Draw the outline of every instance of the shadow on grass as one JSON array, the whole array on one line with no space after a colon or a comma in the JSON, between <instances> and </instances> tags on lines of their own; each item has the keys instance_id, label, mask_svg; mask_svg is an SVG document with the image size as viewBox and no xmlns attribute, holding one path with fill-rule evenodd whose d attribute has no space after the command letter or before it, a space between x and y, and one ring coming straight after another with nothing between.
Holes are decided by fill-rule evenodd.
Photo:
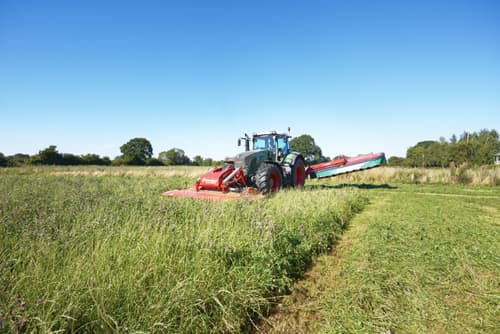
<instances>
[{"instance_id":1,"label":"shadow on grass","mask_svg":"<svg viewBox=\"0 0 500 334\"><path fill-rule=\"evenodd\" d=\"M344 184L328 185L305 185L306 190L307 189L336 189L349 188L368 189L366 190L375 189L397 189L397 187L389 185L390 184L370 184L364 183L358 184L354 184L342 183Z\"/></svg>"}]
</instances>

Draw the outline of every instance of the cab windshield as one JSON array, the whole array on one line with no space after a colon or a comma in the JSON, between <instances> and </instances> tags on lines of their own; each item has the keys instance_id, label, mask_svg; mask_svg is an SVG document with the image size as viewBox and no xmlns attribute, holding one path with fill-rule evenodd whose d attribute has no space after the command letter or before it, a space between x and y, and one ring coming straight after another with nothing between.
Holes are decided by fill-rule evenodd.
<instances>
[{"instance_id":1,"label":"cab windshield","mask_svg":"<svg viewBox=\"0 0 500 334\"><path fill-rule=\"evenodd\" d=\"M253 150L263 150L261 149L267 150L273 152L275 151L275 141L273 137L274 136L259 136L253 138Z\"/></svg>"}]
</instances>

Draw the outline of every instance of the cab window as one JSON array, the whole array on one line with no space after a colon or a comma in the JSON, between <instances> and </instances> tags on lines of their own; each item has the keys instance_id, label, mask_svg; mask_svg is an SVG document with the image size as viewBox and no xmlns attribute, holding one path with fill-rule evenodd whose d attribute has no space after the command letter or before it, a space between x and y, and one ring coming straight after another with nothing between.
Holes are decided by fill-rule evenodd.
<instances>
[{"instance_id":1,"label":"cab window","mask_svg":"<svg viewBox=\"0 0 500 334\"><path fill-rule=\"evenodd\" d=\"M271 152L275 152L275 144L273 136L260 136L258 137L254 137L253 140L253 150L257 150L262 149L267 150Z\"/></svg>"},{"instance_id":2,"label":"cab window","mask_svg":"<svg viewBox=\"0 0 500 334\"><path fill-rule=\"evenodd\" d=\"M264 137L254 137L253 140L253 150L256 150L267 149L266 146L266 138Z\"/></svg>"},{"instance_id":3,"label":"cab window","mask_svg":"<svg viewBox=\"0 0 500 334\"><path fill-rule=\"evenodd\" d=\"M278 146L278 150L282 152L282 154L287 154L288 152L288 142L287 138L279 137L277 140Z\"/></svg>"}]
</instances>

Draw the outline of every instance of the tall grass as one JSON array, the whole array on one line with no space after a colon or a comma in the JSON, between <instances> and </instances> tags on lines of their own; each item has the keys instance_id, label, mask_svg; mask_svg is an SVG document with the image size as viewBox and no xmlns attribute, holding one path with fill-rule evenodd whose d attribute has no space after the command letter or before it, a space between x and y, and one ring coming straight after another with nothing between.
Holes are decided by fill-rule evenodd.
<instances>
[{"instance_id":1,"label":"tall grass","mask_svg":"<svg viewBox=\"0 0 500 334\"><path fill-rule=\"evenodd\" d=\"M131 176L142 177L146 176L155 177L175 177L196 178L211 167L203 166L118 166L24 166L12 168L0 168L0 175L4 174L11 175L37 175L78 176Z\"/></svg>"},{"instance_id":2,"label":"tall grass","mask_svg":"<svg viewBox=\"0 0 500 334\"><path fill-rule=\"evenodd\" d=\"M424 184L430 183L453 184L494 185L500 185L500 167L494 166L470 167L466 165L449 168L416 168L394 167L385 166L358 172L340 175L330 179L316 180L306 180L308 184L324 183L325 181L352 183L401 183ZM147 167L127 166L25 166L13 168L0 168L0 175L26 175L87 176L120 176L143 177L173 177L196 178L211 167L201 166L151 166Z\"/></svg>"},{"instance_id":3,"label":"tall grass","mask_svg":"<svg viewBox=\"0 0 500 334\"><path fill-rule=\"evenodd\" d=\"M288 290L294 278L299 277L310 264L315 255L325 250L340 234L351 217L362 208L366 200L353 190L285 191L265 201L218 203L159 197L164 190L183 187L192 180L180 177L169 178L114 176L54 176L45 170L39 173L31 171L25 175L11 175L12 171L0 175L0 301L0 331L9 332L144 332L201 333L238 332L251 324L252 319L266 311L273 297Z\"/></svg>"}]
</instances>

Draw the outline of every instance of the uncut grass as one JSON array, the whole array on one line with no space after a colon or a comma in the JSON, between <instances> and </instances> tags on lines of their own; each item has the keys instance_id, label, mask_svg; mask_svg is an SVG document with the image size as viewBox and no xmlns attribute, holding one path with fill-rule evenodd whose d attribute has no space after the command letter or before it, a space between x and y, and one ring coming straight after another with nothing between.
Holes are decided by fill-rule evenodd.
<instances>
[{"instance_id":1,"label":"uncut grass","mask_svg":"<svg viewBox=\"0 0 500 334\"><path fill-rule=\"evenodd\" d=\"M500 271L500 232L498 223L500 218L499 193L498 188L470 188L466 193L463 187L450 186L442 187L442 195L436 196L436 187L421 186L413 187L400 185L400 189L384 195L376 206L375 212L355 222L360 232L353 237L359 238L343 257L341 265L335 272L335 284L324 293L321 303L326 323L322 328L321 333L378 333L390 331L396 333L492 333L498 331L498 305L500 293L498 282ZM492 191L497 195L483 195Z\"/></svg>"},{"instance_id":2,"label":"uncut grass","mask_svg":"<svg viewBox=\"0 0 500 334\"><path fill-rule=\"evenodd\" d=\"M0 327L3 331L128 332L137 331L183 333L239 332L251 323L252 319L266 311L273 297L287 291L295 278L301 275L316 254L326 249L341 233L346 223L367 201L352 190L288 191L263 201L219 203L159 197L162 191L183 186L192 180L183 178L10 175L0 176Z\"/></svg>"},{"instance_id":3,"label":"uncut grass","mask_svg":"<svg viewBox=\"0 0 500 334\"><path fill-rule=\"evenodd\" d=\"M67 175L76 176L115 176L138 177L173 177L196 178L212 167L204 166L97 166L93 165L85 166L81 165L77 166L59 166L37 165L27 165L19 167L0 168L0 175L50 175L63 176Z\"/></svg>"},{"instance_id":4,"label":"uncut grass","mask_svg":"<svg viewBox=\"0 0 500 334\"><path fill-rule=\"evenodd\" d=\"M313 185L322 184L326 182L343 183L401 183L424 184L459 184L482 185L500 185L500 167L496 165L475 167L465 165L454 168L413 168L384 166L353 173L343 174L330 179L314 180L308 180L306 184ZM44 166L29 165L15 168L0 168L0 175L52 175L63 176L67 175L78 176L116 176L139 177L173 177L196 178L212 167L200 166Z\"/></svg>"}]
</instances>

